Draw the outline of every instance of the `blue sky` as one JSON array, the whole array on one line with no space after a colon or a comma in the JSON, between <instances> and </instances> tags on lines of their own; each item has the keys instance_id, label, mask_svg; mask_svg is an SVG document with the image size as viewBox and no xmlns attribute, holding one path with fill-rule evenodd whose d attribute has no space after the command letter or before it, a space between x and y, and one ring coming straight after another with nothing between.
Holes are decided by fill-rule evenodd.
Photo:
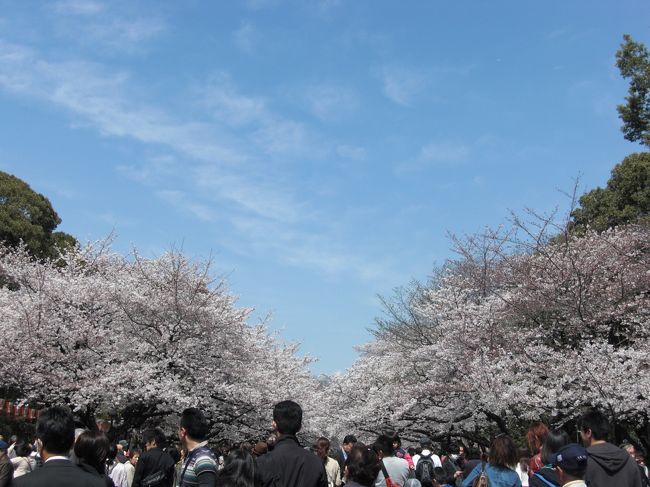
<instances>
[{"instance_id":1,"label":"blue sky","mask_svg":"<svg viewBox=\"0 0 650 487\"><path fill-rule=\"evenodd\" d=\"M84 240L101 238L115 230L115 250L126 251L133 245L149 257L179 245L194 259L212 257L216 274L224 275L243 306L256 307L255 319L272 314L270 325L290 341L302 341L302 351L320 358L313 371L330 373L350 366L356 356L353 347L370 339L366 329L381 312L377 295L390 295L392 288L427 278L433 267L451 256L446 232L471 233L503 221L510 209L547 209L568 204L560 190L570 190L578 174L584 190L605 183L613 165L640 147L623 140L615 108L628 89L613 64L623 32L649 43L650 3L643 1L492 1L304 1L282 0L151 2L81 0L0 2L0 169L15 174L49 197L64 222L60 228Z\"/></svg>"}]
</instances>

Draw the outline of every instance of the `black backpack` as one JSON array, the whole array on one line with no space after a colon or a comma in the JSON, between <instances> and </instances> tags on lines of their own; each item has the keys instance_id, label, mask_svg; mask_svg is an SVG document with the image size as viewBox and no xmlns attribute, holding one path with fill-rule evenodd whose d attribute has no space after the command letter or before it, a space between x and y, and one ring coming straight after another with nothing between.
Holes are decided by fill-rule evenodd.
<instances>
[{"instance_id":1,"label":"black backpack","mask_svg":"<svg viewBox=\"0 0 650 487\"><path fill-rule=\"evenodd\" d=\"M431 454L427 456L421 455L416 466L415 476L421 483L423 487L434 485L433 484L435 463L432 461Z\"/></svg>"}]
</instances>

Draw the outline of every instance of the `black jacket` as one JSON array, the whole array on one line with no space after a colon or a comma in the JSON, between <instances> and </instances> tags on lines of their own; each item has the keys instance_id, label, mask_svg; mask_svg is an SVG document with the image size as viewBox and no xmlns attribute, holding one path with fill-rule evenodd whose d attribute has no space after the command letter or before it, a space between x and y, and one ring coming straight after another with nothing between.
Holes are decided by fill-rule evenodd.
<instances>
[{"instance_id":1,"label":"black jacket","mask_svg":"<svg viewBox=\"0 0 650 487\"><path fill-rule=\"evenodd\" d=\"M585 481L589 487L641 487L641 479L638 467L636 463L627 452L609 443L602 443L586 448L589 455L587 469L585 477Z\"/></svg>"},{"instance_id":2,"label":"black jacket","mask_svg":"<svg viewBox=\"0 0 650 487\"><path fill-rule=\"evenodd\" d=\"M164 487L172 487L174 481L175 463L171 456L160 448L156 447L149 450L141 454L136 465L132 487L140 487L141 481L151 474L161 471L166 472L166 477Z\"/></svg>"},{"instance_id":3,"label":"black jacket","mask_svg":"<svg viewBox=\"0 0 650 487\"><path fill-rule=\"evenodd\" d=\"M529 487L549 487L549 484L538 478L536 475L540 475L554 486L559 486L560 483L557 472L552 468L547 467L543 467L538 471L534 474L530 475L529 480Z\"/></svg>"},{"instance_id":4,"label":"black jacket","mask_svg":"<svg viewBox=\"0 0 650 487\"><path fill-rule=\"evenodd\" d=\"M294 435L281 435L273 450L259 458L257 462L263 487L328 487L328 482L323 463L316 455L302 448Z\"/></svg>"},{"instance_id":5,"label":"black jacket","mask_svg":"<svg viewBox=\"0 0 650 487\"><path fill-rule=\"evenodd\" d=\"M94 475L86 472L68 460L59 459L45 462L42 467L36 469L32 472L21 476L13 480L13 487L106 487L104 480L98 475Z\"/></svg>"}]
</instances>

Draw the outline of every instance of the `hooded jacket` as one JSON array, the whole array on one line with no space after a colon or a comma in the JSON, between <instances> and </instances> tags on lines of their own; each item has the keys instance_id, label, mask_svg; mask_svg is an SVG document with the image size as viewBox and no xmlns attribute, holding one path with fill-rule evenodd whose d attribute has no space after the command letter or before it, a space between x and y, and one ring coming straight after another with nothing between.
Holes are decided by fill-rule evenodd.
<instances>
[{"instance_id":1,"label":"hooded jacket","mask_svg":"<svg viewBox=\"0 0 650 487\"><path fill-rule=\"evenodd\" d=\"M590 446L587 450L589 455L587 469L584 480L591 487L641 487L641 477L636 463L627 452L609 443L603 443Z\"/></svg>"}]
</instances>

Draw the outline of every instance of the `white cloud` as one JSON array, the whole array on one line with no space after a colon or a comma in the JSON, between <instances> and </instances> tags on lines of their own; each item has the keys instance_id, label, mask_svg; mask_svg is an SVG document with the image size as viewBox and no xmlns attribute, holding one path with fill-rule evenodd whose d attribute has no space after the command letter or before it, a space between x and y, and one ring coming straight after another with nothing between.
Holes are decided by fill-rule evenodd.
<instances>
[{"instance_id":1,"label":"white cloud","mask_svg":"<svg viewBox=\"0 0 650 487\"><path fill-rule=\"evenodd\" d=\"M413 69L402 67L385 67L381 72L381 78L383 91L384 95L392 101L403 106L409 106L413 101L423 90L426 86L426 78L424 73Z\"/></svg>"},{"instance_id":2,"label":"white cloud","mask_svg":"<svg viewBox=\"0 0 650 487\"><path fill-rule=\"evenodd\" d=\"M319 119L329 121L344 118L354 112L358 108L359 102L358 97L352 89L334 84L320 84L306 89L305 94L305 100L310 111L314 115Z\"/></svg>"},{"instance_id":3,"label":"white cloud","mask_svg":"<svg viewBox=\"0 0 650 487\"><path fill-rule=\"evenodd\" d=\"M314 143L307 129L301 124L274 114L262 99L240 95L234 87L214 97L214 107L222 107L223 120L230 120L230 125L219 122L189 122L181 120L161 108L140 102L131 93L133 81L128 72L114 72L101 65L82 62L55 63L46 60L30 48L0 41L0 90L16 95L45 101L65 110L87 126L107 136L131 139L146 145L162 155L147 161L142 165L122 164L116 168L126 176L153 185L155 194L170 204L200 220L233 225L237 246L268 257L269 253L288 263L335 273L352 273L365 279L382 272L382 266L342 249L323 222L326 218L316 218L307 205L298 200L277 171L278 166L264 154L273 150L295 155L296 150L314 153ZM234 122L251 124L249 132L229 131ZM355 150L347 148L341 151L355 154ZM243 106L244 117L236 111ZM259 146L250 144L251 136ZM253 222L253 228L242 223ZM165 156L165 148L173 152Z\"/></svg>"},{"instance_id":4,"label":"white cloud","mask_svg":"<svg viewBox=\"0 0 650 487\"><path fill-rule=\"evenodd\" d=\"M58 34L84 45L90 45L127 52L137 52L142 51L148 41L156 38L166 30L166 24L157 13L151 11L144 15L140 13L126 11L110 3L106 4L93 0L63 0L53 4L53 10L56 15L52 19Z\"/></svg>"},{"instance_id":5,"label":"white cloud","mask_svg":"<svg viewBox=\"0 0 650 487\"><path fill-rule=\"evenodd\" d=\"M157 196L171 204L192 215L202 221L212 222L216 220L216 213L209 207L203 204L197 203L189 199L185 193L177 190L162 190L156 192Z\"/></svg>"},{"instance_id":6,"label":"white cloud","mask_svg":"<svg viewBox=\"0 0 650 487\"><path fill-rule=\"evenodd\" d=\"M85 16L91 16L96 15L105 11L106 7L103 3L95 0L62 0L54 3L52 6L55 12L62 14Z\"/></svg>"},{"instance_id":7,"label":"white cloud","mask_svg":"<svg viewBox=\"0 0 650 487\"><path fill-rule=\"evenodd\" d=\"M258 35L257 29L249 22L245 21L242 21L238 29L233 33L235 45L241 50L247 53L252 53L257 43Z\"/></svg>"}]
</instances>

